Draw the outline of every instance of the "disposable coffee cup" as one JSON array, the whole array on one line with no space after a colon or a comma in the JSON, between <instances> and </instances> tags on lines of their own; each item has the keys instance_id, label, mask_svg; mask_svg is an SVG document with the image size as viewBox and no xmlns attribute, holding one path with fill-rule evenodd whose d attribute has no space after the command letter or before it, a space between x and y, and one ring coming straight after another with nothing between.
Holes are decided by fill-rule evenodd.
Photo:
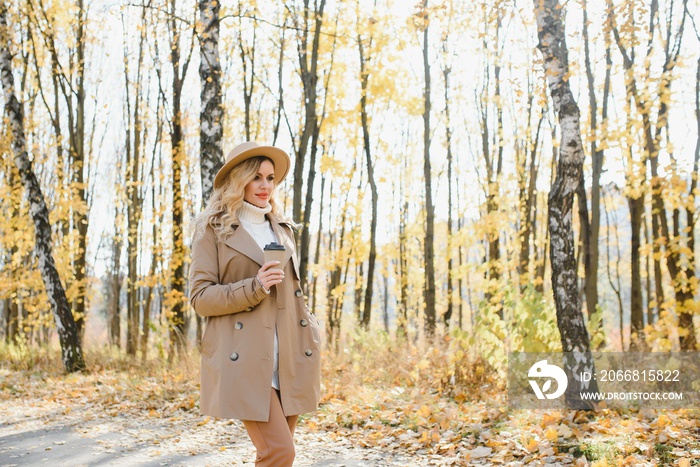
<instances>
[{"instance_id":1,"label":"disposable coffee cup","mask_svg":"<svg viewBox=\"0 0 700 467\"><path fill-rule=\"evenodd\" d=\"M280 261L280 266L285 257L286 252L284 245L273 242L268 244L264 247L264 262L275 261Z\"/></svg>"}]
</instances>

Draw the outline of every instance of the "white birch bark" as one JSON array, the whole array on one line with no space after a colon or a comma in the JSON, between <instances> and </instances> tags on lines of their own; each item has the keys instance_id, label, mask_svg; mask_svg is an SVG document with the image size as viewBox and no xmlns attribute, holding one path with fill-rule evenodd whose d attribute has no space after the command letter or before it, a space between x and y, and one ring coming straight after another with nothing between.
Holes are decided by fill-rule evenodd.
<instances>
[{"instance_id":1,"label":"white birch bark","mask_svg":"<svg viewBox=\"0 0 700 467\"><path fill-rule=\"evenodd\" d=\"M199 72L201 80L200 146L200 161L202 192L202 201L205 205L211 194L215 175L222 165L223 157L222 139L223 135L222 123L223 109L221 91L221 70L219 54L219 20L220 2L216 0L200 0L199 5L201 25L200 39L201 55Z\"/></svg>"},{"instance_id":2,"label":"white birch bark","mask_svg":"<svg viewBox=\"0 0 700 467\"><path fill-rule=\"evenodd\" d=\"M565 28L562 16L562 7L558 0L534 0L534 9L538 27L539 47L543 57L545 73L553 104L561 130L561 139L555 179L549 195L548 206L548 220L550 232L550 257L552 268L552 285L555 301L558 327L561 335L562 349L566 352L565 365L569 383L565 394L567 405L574 408L588 408L591 402L580 399L580 391L597 391L595 380L588 382L580 382L581 371L593 371L593 361L590 354L590 344L581 308L576 266L572 220L573 200L582 171L584 156L580 132L580 112L569 85L568 51L565 40Z\"/></svg>"}]
</instances>

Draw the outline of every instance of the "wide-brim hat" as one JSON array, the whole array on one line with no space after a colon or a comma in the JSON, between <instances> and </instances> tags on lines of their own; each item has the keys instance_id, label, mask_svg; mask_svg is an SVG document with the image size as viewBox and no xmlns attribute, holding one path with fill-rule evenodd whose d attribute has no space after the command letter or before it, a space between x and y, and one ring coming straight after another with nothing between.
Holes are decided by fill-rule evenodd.
<instances>
[{"instance_id":1,"label":"wide-brim hat","mask_svg":"<svg viewBox=\"0 0 700 467\"><path fill-rule=\"evenodd\" d=\"M290 157L286 152L279 148L272 146L264 146L254 142L245 142L234 147L227 156L224 164L215 176L214 183L214 189L218 188L222 186L226 178L234 167L246 160L259 156L263 156L272 160L275 169L274 176L275 185L279 185L286 176L289 170L290 164Z\"/></svg>"}]
</instances>

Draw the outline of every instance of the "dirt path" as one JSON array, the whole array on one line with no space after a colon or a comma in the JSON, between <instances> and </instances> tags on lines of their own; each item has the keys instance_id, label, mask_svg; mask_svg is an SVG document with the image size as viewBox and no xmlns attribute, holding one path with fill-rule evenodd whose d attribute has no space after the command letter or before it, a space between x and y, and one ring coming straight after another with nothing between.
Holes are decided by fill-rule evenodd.
<instances>
[{"instance_id":1,"label":"dirt path","mask_svg":"<svg viewBox=\"0 0 700 467\"><path fill-rule=\"evenodd\" d=\"M66 406L55 401L31 400L4 400L0 409L0 466L116 466L226 466L230 465L253 466L254 450L240 422L215 420L201 416L177 415L166 418L144 414L140 416L132 411L125 414L100 413L93 407ZM311 432L303 424L296 435L297 449L296 466L345 466L350 467L427 465L420 461L384 451L353 446L346 440L325 431Z\"/></svg>"},{"instance_id":2,"label":"dirt path","mask_svg":"<svg viewBox=\"0 0 700 467\"><path fill-rule=\"evenodd\" d=\"M93 372L65 375L59 371L0 369L0 467L45 465L53 467L64 466L253 466L255 451L240 421L216 419L200 415L198 407L198 385L192 368L182 365L182 371L167 371L128 367L117 371L95 368ZM335 432L336 423L319 420L320 411L301 418L295 436L297 451L295 467L446 466L456 465L454 459L448 461L441 456L404 450L397 446L390 447L374 441L366 442L362 433L344 428L343 434ZM326 406L324 416L332 418L336 410L342 411L343 407Z\"/></svg>"},{"instance_id":3,"label":"dirt path","mask_svg":"<svg viewBox=\"0 0 700 467\"><path fill-rule=\"evenodd\" d=\"M0 466L29 466L40 465L73 467L104 465L127 466L221 466L232 465L253 466L254 449L240 423L208 419L204 417L177 417L162 418L145 416L97 414L89 408L65 407L50 401L17 401L13 404L5 402L0 409ZM422 465L402 456L371 449L352 446L347 440L333 437L332 433L321 431L311 433L302 425L296 437L298 466L346 466L351 467L389 465Z\"/></svg>"}]
</instances>

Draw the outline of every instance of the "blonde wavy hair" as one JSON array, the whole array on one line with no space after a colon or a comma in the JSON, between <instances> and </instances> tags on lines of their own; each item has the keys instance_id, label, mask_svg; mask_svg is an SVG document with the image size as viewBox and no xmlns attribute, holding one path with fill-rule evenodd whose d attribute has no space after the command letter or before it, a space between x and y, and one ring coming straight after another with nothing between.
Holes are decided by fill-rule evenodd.
<instances>
[{"instance_id":1,"label":"blonde wavy hair","mask_svg":"<svg viewBox=\"0 0 700 467\"><path fill-rule=\"evenodd\" d=\"M238 210L244 204L245 187L254 180L263 161L268 161L274 165L272 160L263 156L257 156L242 162L234 167L226 178L222 186L214 190L204 210L194 220L195 239L203 235L208 224L212 227L218 240L223 241L235 231L231 225L238 222ZM271 212L296 229L297 224L279 213L274 197L277 185L270 193L269 202L272 208Z\"/></svg>"}]
</instances>

